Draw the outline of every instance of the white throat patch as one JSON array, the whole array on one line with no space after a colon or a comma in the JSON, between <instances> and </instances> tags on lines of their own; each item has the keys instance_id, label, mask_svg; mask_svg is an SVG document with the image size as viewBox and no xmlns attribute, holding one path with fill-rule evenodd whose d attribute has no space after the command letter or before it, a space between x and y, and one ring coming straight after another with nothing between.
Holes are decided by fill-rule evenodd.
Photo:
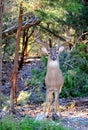
<instances>
[{"instance_id":1,"label":"white throat patch","mask_svg":"<svg viewBox=\"0 0 88 130\"><path fill-rule=\"evenodd\" d=\"M55 61L51 60L53 61L50 61L48 65L51 66L55 67L59 65L58 61L57 60Z\"/></svg>"}]
</instances>

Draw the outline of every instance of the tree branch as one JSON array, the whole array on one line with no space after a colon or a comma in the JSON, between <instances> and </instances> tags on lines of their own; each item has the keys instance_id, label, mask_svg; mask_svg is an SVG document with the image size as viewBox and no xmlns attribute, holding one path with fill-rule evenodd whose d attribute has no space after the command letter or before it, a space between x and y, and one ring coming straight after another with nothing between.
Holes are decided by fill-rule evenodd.
<instances>
[{"instance_id":1,"label":"tree branch","mask_svg":"<svg viewBox=\"0 0 88 130\"><path fill-rule=\"evenodd\" d=\"M32 15L30 19L27 21L23 21L22 24L22 30L23 30L32 26L37 25L41 22L40 21L35 15ZM12 35L12 34L17 32L18 26L18 24L15 25L9 28L2 32L2 36L5 37L9 36L7 35Z\"/></svg>"},{"instance_id":2,"label":"tree branch","mask_svg":"<svg viewBox=\"0 0 88 130\"><path fill-rule=\"evenodd\" d=\"M78 39L81 40L82 37L86 35L88 35L88 32L84 32L86 33L83 33L80 35Z\"/></svg>"},{"instance_id":3,"label":"tree branch","mask_svg":"<svg viewBox=\"0 0 88 130\"><path fill-rule=\"evenodd\" d=\"M39 26L43 29L54 35L54 36L58 38L62 41L66 42L66 40L62 37L58 35L53 31L48 28L45 27L41 25L37 25Z\"/></svg>"}]
</instances>

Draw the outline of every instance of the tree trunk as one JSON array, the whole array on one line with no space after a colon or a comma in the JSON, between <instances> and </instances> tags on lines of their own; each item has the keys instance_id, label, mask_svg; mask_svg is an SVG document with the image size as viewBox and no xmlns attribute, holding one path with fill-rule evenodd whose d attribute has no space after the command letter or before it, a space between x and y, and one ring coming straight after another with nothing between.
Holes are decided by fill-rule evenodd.
<instances>
[{"instance_id":1,"label":"tree trunk","mask_svg":"<svg viewBox=\"0 0 88 130\"><path fill-rule=\"evenodd\" d=\"M17 86L18 72L18 66L19 54L20 42L20 38L22 26L22 19L23 13L22 4L20 4L20 9L18 21L18 28L17 32L16 45L15 51L14 66L12 71L11 80L11 85L10 100L10 109L13 114L15 111L14 107L14 103L18 104L17 103L16 90Z\"/></svg>"},{"instance_id":2,"label":"tree trunk","mask_svg":"<svg viewBox=\"0 0 88 130\"><path fill-rule=\"evenodd\" d=\"M24 56L28 56L28 41L30 37L31 37L34 32L34 29L32 30L30 34L28 34L29 28L25 30L24 29L23 36L23 40L22 47L22 51L21 58L19 66L19 70L22 68L24 59Z\"/></svg>"},{"instance_id":3,"label":"tree trunk","mask_svg":"<svg viewBox=\"0 0 88 130\"><path fill-rule=\"evenodd\" d=\"M0 0L0 87L2 84L2 9L3 3L2 5L2 0ZM0 92L0 108L2 103L1 102L2 102L1 99L1 90Z\"/></svg>"}]
</instances>

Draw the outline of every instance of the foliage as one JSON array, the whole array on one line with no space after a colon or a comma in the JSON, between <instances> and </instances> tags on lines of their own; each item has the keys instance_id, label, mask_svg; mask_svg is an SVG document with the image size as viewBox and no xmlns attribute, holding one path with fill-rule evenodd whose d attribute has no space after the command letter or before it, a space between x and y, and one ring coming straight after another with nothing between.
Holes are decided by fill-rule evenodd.
<instances>
[{"instance_id":1,"label":"foliage","mask_svg":"<svg viewBox=\"0 0 88 130\"><path fill-rule=\"evenodd\" d=\"M9 38L11 39L4 39L3 42L3 58L4 60L11 59L13 58L15 50L15 39L13 38Z\"/></svg>"},{"instance_id":2,"label":"foliage","mask_svg":"<svg viewBox=\"0 0 88 130\"><path fill-rule=\"evenodd\" d=\"M80 97L87 96L88 94L88 78L87 74L79 72L78 73L76 69L76 71L72 70L68 70L66 74L65 72L64 79L64 83L65 81L64 86L62 90L61 97Z\"/></svg>"},{"instance_id":3,"label":"foliage","mask_svg":"<svg viewBox=\"0 0 88 130\"><path fill-rule=\"evenodd\" d=\"M17 121L15 120L10 116L5 118L4 118L0 120L0 130L19 130L19 126Z\"/></svg>"},{"instance_id":4,"label":"foliage","mask_svg":"<svg viewBox=\"0 0 88 130\"><path fill-rule=\"evenodd\" d=\"M75 29L75 36L77 36L77 33L83 34L81 33L84 32L88 30L88 10L88 6L84 6L79 0L59 0L55 0L54 2L50 0L43 0L45 1L37 0L39 1L33 0L24 0L23 3L24 13L23 20L27 20L27 22L31 13L32 13L36 14L37 18L38 16L40 20L41 18L41 25L42 25L46 28L48 27L48 23L50 24L49 29L55 33L56 34L65 37L66 30L67 26L73 27L72 28L74 31ZM5 11L3 17L3 30L7 29L7 28L11 27L16 24L17 24L17 20L19 12L19 7L21 0L20 1L16 0L15 1L7 0L7 1L5 0ZM5 48L6 50L4 51L6 51L4 56L7 58L8 53L11 57L12 54L13 56L14 50L15 43L14 46L10 46ZM45 33L44 30L41 26L40 28L41 32L43 33L40 33L47 36L45 37L53 37L52 33L49 33L46 29ZM38 50L33 47L35 46L33 41L32 40L34 39L30 39L29 42L31 42L30 48L33 48L34 50ZM10 43L13 43L12 37L10 40ZM38 46L38 44L36 48L40 48ZM8 38L7 39L8 41ZM6 44L7 46L7 43Z\"/></svg>"},{"instance_id":5,"label":"foliage","mask_svg":"<svg viewBox=\"0 0 88 130\"><path fill-rule=\"evenodd\" d=\"M88 5L84 6L82 6L81 10L80 8L78 13L76 12L71 11L73 10L68 11L68 13L66 15L66 21L76 32L76 33L80 35L81 34L83 33L81 32L87 32L88 30L88 21L87 23L88 19Z\"/></svg>"},{"instance_id":6,"label":"foliage","mask_svg":"<svg viewBox=\"0 0 88 130\"><path fill-rule=\"evenodd\" d=\"M65 62L65 66L64 67L66 67L64 72L63 70L64 76L64 86L62 90L61 96L63 97L67 97L71 96L74 97L81 96L79 97L86 96L88 95L88 61L87 63L88 59L88 55L85 51L86 45L84 44L80 44L76 46L78 47L74 49L73 49L71 53L67 55L66 59L63 60L65 60L64 64ZM63 66L61 67L63 68Z\"/></svg>"},{"instance_id":7,"label":"foliage","mask_svg":"<svg viewBox=\"0 0 88 130\"><path fill-rule=\"evenodd\" d=\"M7 117L1 120L0 121L0 129L3 130L65 130L67 129L57 123L52 121L43 121L37 122L39 121L34 121L34 119L30 119L29 117L25 117L22 121L18 122L20 121L17 121L11 117Z\"/></svg>"},{"instance_id":8,"label":"foliage","mask_svg":"<svg viewBox=\"0 0 88 130\"><path fill-rule=\"evenodd\" d=\"M42 73L41 74L40 69L33 69L32 72L33 76L32 80L29 80L29 78L26 82L26 85L30 85L29 84L37 86L42 82L43 82L44 78L44 74L43 76L44 73Z\"/></svg>"},{"instance_id":9,"label":"foliage","mask_svg":"<svg viewBox=\"0 0 88 130\"><path fill-rule=\"evenodd\" d=\"M28 118L27 116L24 120L23 118L23 121L21 123L21 129L24 130L66 130L66 129L59 125L55 122L46 120L47 121L40 121L38 122Z\"/></svg>"},{"instance_id":10,"label":"foliage","mask_svg":"<svg viewBox=\"0 0 88 130\"><path fill-rule=\"evenodd\" d=\"M47 64L47 59L45 55L42 55L41 60L41 62L43 62L41 70L40 68L34 69L32 70L33 78L31 80L27 80L26 83L26 85L30 85L28 84L34 85L40 87L38 86L42 83L44 83L44 77L46 73L46 67L45 67Z\"/></svg>"},{"instance_id":11,"label":"foliage","mask_svg":"<svg viewBox=\"0 0 88 130\"><path fill-rule=\"evenodd\" d=\"M20 104L24 104L28 101L28 97L31 95L27 92L21 91L18 97L18 99L17 99Z\"/></svg>"}]
</instances>

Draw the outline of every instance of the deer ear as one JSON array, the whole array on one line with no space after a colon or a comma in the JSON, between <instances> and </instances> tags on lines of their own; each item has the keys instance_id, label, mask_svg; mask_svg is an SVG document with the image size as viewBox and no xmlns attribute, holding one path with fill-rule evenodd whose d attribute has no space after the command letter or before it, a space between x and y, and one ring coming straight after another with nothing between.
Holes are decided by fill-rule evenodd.
<instances>
[{"instance_id":1,"label":"deer ear","mask_svg":"<svg viewBox=\"0 0 88 130\"><path fill-rule=\"evenodd\" d=\"M64 50L64 46L62 46L59 48L59 52L62 52Z\"/></svg>"},{"instance_id":2,"label":"deer ear","mask_svg":"<svg viewBox=\"0 0 88 130\"><path fill-rule=\"evenodd\" d=\"M48 50L44 47L43 46L42 50L44 53L48 55Z\"/></svg>"}]
</instances>

